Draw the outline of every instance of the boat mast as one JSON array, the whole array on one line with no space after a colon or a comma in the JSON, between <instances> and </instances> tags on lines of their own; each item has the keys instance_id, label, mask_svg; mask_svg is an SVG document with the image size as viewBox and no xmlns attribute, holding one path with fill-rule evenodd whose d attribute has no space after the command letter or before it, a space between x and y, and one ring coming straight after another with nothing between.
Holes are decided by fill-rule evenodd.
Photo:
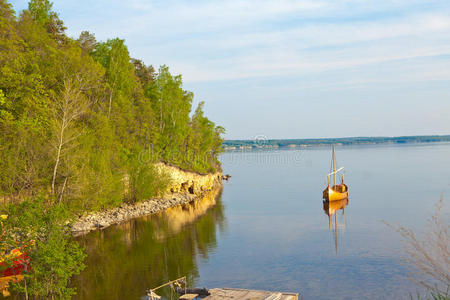
<instances>
[{"instance_id":1,"label":"boat mast","mask_svg":"<svg viewBox=\"0 0 450 300\"><path fill-rule=\"evenodd\" d=\"M332 155L333 167L333 171L334 185L336 185L336 171L335 160L335 156L334 145L332 145Z\"/></svg>"}]
</instances>

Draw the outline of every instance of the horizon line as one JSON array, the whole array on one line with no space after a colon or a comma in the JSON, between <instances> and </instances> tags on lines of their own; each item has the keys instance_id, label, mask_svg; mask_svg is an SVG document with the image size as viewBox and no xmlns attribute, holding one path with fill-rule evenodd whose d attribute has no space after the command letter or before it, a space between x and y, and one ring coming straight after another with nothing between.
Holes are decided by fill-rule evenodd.
<instances>
[{"instance_id":1,"label":"horizon line","mask_svg":"<svg viewBox=\"0 0 450 300\"><path fill-rule=\"evenodd\" d=\"M349 139L370 138L402 138L423 137L450 137L450 134L446 134L442 135L435 134L433 135L414 135L392 136L355 136L339 137L335 137L313 138L268 138L262 135L258 135L251 139L224 139L224 142L229 141L252 141L259 138L264 137L266 138L263 139L267 141L292 140L326 140Z\"/></svg>"}]
</instances>

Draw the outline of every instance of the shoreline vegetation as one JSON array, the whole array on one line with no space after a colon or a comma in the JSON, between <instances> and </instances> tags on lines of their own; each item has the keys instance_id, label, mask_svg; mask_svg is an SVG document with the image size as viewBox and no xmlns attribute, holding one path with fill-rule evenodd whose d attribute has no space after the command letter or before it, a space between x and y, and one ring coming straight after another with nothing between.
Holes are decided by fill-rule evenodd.
<instances>
[{"instance_id":1,"label":"shoreline vegetation","mask_svg":"<svg viewBox=\"0 0 450 300\"><path fill-rule=\"evenodd\" d=\"M222 171L218 156L222 151L224 128L213 123L204 113L204 102L193 108L194 93L184 89L181 75L172 75L165 64L157 69L130 55L124 40L118 37L98 42L93 34L84 30L77 39L66 35L66 28L48 0L29 0L28 9L16 13L7 0L0 1L0 215L6 216L0 223L0 274L15 264L23 265L23 280L10 284L9 289L27 299L70 299L76 290L70 287L70 279L84 268L85 250L71 238L71 226L66 221L90 212L103 212L120 207L134 208L148 205L148 199L167 199L168 205L191 200L205 191L190 177L200 176L197 180ZM184 176L171 176L175 169L176 165L180 172L187 169L186 178L191 178L180 183ZM157 201L148 211L163 209L164 205ZM12 250L26 253L20 257L11 256ZM165 198L167 192L186 195ZM160 170L161 161L167 165L167 170ZM174 181L186 192L172 186Z\"/></svg>"},{"instance_id":2,"label":"shoreline vegetation","mask_svg":"<svg viewBox=\"0 0 450 300\"><path fill-rule=\"evenodd\" d=\"M183 89L182 75L172 75L167 66L162 66L157 70L138 59L131 58L124 40L116 38L101 42L91 33L83 31L77 40L65 35L66 28L48 0L30 0L28 8L17 15L6 0L0 0L0 69L1 73L0 80L0 197L10 202L40 195L48 200L49 204L64 203L73 211L96 211L118 206L124 202L137 202L161 195L168 184L167 179L155 170L154 165L160 162L178 166L182 169L204 174L213 173L221 169L218 157L222 150L224 129L207 118L204 113L204 102L193 108L194 93Z\"/></svg>"},{"instance_id":3,"label":"shoreline vegetation","mask_svg":"<svg viewBox=\"0 0 450 300\"><path fill-rule=\"evenodd\" d=\"M332 138L308 139L275 139L257 138L254 140L225 140L222 146L224 151L245 150L257 149L298 148L314 147L336 145L334 146L353 145L367 145L390 144L424 143L443 142L450 142L450 135L425 135L423 136L409 136L387 137L354 137Z\"/></svg>"}]
</instances>

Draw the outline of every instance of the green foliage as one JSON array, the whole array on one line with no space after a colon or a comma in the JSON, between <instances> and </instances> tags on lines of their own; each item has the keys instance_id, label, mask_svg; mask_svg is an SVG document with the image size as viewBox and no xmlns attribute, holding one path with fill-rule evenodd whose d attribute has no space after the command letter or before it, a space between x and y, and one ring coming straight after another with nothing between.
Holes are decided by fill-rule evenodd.
<instances>
[{"instance_id":1,"label":"green foliage","mask_svg":"<svg viewBox=\"0 0 450 300\"><path fill-rule=\"evenodd\" d=\"M47 0L30 0L28 7L28 10L32 17L34 21L47 31L53 39L59 43L65 42L68 40L64 33L66 28L63 23L59 18L58 14L52 11L53 4Z\"/></svg>"},{"instance_id":2,"label":"green foliage","mask_svg":"<svg viewBox=\"0 0 450 300\"><path fill-rule=\"evenodd\" d=\"M98 210L120 205L124 201L142 201L162 194L167 188L170 177L155 170L154 163L164 161L187 169L205 173L221 168L217 158L221 149L223 128L216 126L204 115L202 102L191 118L193 93L184 90L181 75L172 75L167 66L160 67L158 71L139 60L131 58L124 40L117 38L98 43L93 35L85 30L76 41L66 36L64 24L52 9L52 3L47 0L30 0L28 8L17 17L10 4L5 0L0 1L0 196L18 203L8 207L7 233L1 232L0 252L16 247L30 247L31 270L26 273L25 281L15 287L17 291L40 298L69 298L75 291L67 286L71 277L83 268L83 251L70 240L63 221L75 213L92 210ZM141 159L149 153L150 159Z\"/></svg>"},{"instance_id":3,"label":"green foliage","mask_svg":"<svg viewBox=\"0 0 450 300\"><path fill-rule=\"evenodd\" d=\"M136 202L149 199L156 196L160 196L166 189L170 181L170 177L166 174L162 174L158 171L150 164L144 164L136 162L131 170L130 174L129 183L129 199Z\"/></svg>"},{"instance_id":4,"label":"green foliage","mask_svg":"<svg viewBox=\"0 0 450 300\"><path fill-rule=\"evenodd\" d=\"M50 21L50 17L52 5L52 3L47 0L30 0L29 4L28 5L28 9L36 22L41 25L44 26Z\"/></svg>"},{"instance_id":5,"label":"green foliage","mask_svg":"<svg viewBox=\"0 0 450 300\"><path fill-rule=\"evenodd\" d=\"M170 74L168 66L160 67L157 74L152 66L147 66L140 60L131 58L124 40L117 38L98 43L93 34L85 30L76 41L64 35L64 25L52 9L52 4L47 0L31 0L28 8L17 17L6 0L0 0L0 73L0 182L0 194L15 200L40 193L48 196L52 203L64 203L76 211L95 210L118 205L125 200L138 201L160 194L167 185L166 179L155 174L152 164L159 160L178 165L182 168L204 173L220 168L217 158L221 148L223 129L214 125L204 114L202 103L191 118L193 93L183 89L182 76ZM143 162L137 159L143 153L152 153L152 160Z\"/></svg>"},{"instance_id":6,"label":"green foliage","mask_svg":"<svg viewBox=\"0 0 450 300\"><path fill-rule=\"evenodd\" d=\"M69 299L75 293L75 289L67 287L72 276L81 272L84 267L83 261L85 257L83 249L75 242L71 240L65 221L69 216L68 211L64 205L57 205L49 206L43 198L35 198L26 200L18 204L9 206L8 210L9 218L4 223L5 236L0 241L0 249L9 249L18 247L29 256L29 266L24 274L24 281L14 285L13 289L28 296L32 296L47 299Z\"/></svg>"},{"instance_id":7,"label":"green foliage","mask_svg":"<svg viewBox=\"0 0 450 300\"><path fill-rule=\"evenodd\" d=\"M431 290L428 291L430 295L422 298L420 294L417 295L417 300L425 299L428 300L448 300L450 299L450 295L449 290L450 292L450 286L449 288L448 286L447 291L441 292L439 292ZM412 295L410 295L410 299L412 300L415 299Z\"/></svg>"},{"instance_id":8,"label":"green foliage","mask_svg":"<svg viewBox=\"0 0 450 300\"><path fill-rule=\"evenodd\" d=\"M94 35L87 31L82 31L80 35L78 40L77 40L81 47L87 54L91 54L94 49L96 48L97 44L97 43L96 39Z\"/></svg>"},{"instance_id":9,"label":"green foliage","mask_svg":"<svg viewBox=\"0 0 450 300\"><path fill-rule=\"evenodd\" d=\"M192 118L192 128L190 138L190 147L195 153L197 158L199 155L202 159L196 159L191 161L193 168L202 172L215 171L214 167L219 166L220 164L217 159L218 154L220 153L223 140L221 136L224 132L223 127L217 126L204 115L203 106L204 108L204 102L200 102Z\"/></svg>"},{"instance_id":10,"label":"green foliage","mask_svg":"<svg viewBox=\"0 0 450 300\"><path fill-rule=\"evenodd\" d=\"M0 119L5 122L12 121L13 119L13 117L9 110L11 108L12 104L5 96L2 90L0 88Z\"/></svg>"},{"instance_id":11,"label":"green foliage","mask_svg":"<svg viewBox=\"0 0 450 300\"><path fill-rule=\"evenodd\" d=\"M139 79L143 88L147 87L151 82L155 81L156 74L155 73L153 66L146 66L141 60L135 59L131 59L131 60L134 65L135 69L135 73L136 75Z\"/></svg>"}]
</instances>

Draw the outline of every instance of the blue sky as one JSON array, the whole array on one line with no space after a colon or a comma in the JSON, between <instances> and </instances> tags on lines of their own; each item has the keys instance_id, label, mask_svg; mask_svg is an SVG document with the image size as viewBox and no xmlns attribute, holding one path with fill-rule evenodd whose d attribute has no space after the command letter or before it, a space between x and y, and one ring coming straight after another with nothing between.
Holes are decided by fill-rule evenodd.
<instances>
[{"instance_id":1,"label":"blue sky","mask_svg":"<svg viewBox=\"0 0 450 300\"><path fill-rule=\"evenodd\" d=\"M195 102L206 101L205 111L212 120L226 128L226 137L250 139L262 134L270 138L306 138L360 136L387 136L429 134L450 134L450 1L416 0L389 0L385 1L339 0L294 1L288 0L214 0L162 1L138 0L62 1L54 0L54 8L66 24L70 36L77 37L82 30L89 30L100 40L117 37L125 39L131 55L157 67L163 64L168 65L173 73L182 74L185 88L194 92ZM18 12L27 7L27 1L11 1Z\"/></svg>"}]
</instances>

